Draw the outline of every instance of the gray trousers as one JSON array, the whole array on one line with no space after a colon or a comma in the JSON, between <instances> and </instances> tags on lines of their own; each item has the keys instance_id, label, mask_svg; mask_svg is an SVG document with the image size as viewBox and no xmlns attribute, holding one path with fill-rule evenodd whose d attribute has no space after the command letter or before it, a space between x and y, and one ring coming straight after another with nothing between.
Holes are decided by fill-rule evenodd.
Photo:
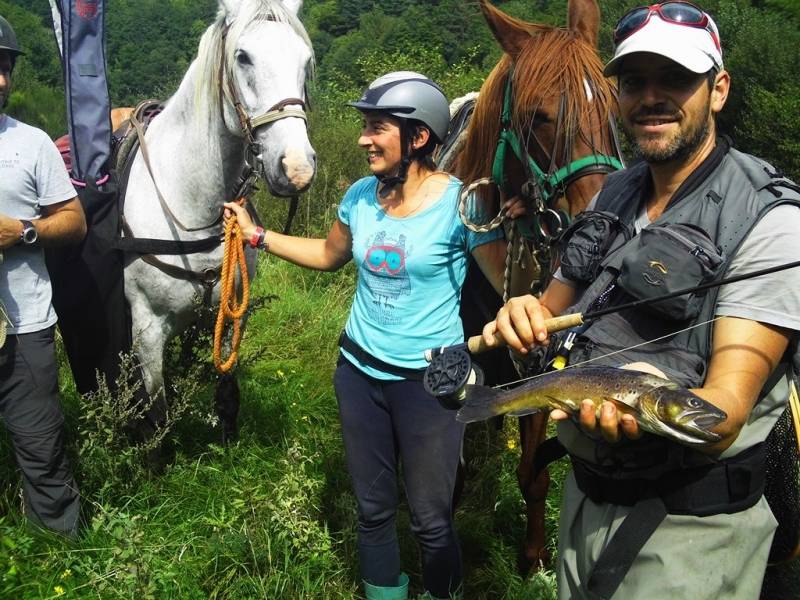
<instances>
[{"instance_id":1,"label":"gray trousers","mask_svg":"<svg viewBox=\"0 0 800 600\"><path fill-rule=\"evenodd\" d=\"M614 596L612 600L758 600L776 522L763 496L756 505L738 513L706 516L668 515L644 546ZM558 597L562 600L595 600L596 596L588 592L585 585L596 562L631 509L607 503L596 504L577 488L574 476L571 472L565 479L559 526Z\"/></svg>"},{"instance_id":2,"label":"gray trousers","mask_svg":"<svg viewBox=\"0 0 800 600\"><path fill-rule=\"evenodd\" d=\"M76 484L71 472L64 446L63 416L59 402L57 368L54 345L54 326L37 332L9 336L0 352L0 413L9 432L15 456L23 477L23 490L26 516L36 524L69 536L74 536L77 530L80 506L80 499Z\"/></svg>"}]
</instances>

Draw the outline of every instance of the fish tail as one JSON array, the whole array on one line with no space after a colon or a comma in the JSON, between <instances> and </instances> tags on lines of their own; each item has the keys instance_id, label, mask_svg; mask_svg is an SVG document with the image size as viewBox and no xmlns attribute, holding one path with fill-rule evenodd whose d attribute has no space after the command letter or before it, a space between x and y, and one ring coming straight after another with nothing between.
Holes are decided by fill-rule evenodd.
<instances>
[{"instance_id":1,"label":"fish tail","mask_svg":"<svg viewBox=\"0 0 800 600\"><path fill-rule=\"evenodd\" d=\"M456 417L459 422L468 423L485 420L498 415L504 414L508 409L504 404L504 400L507 394L506 392L485 386L477 385L467 385L464 405L459 410Z\"/></svg>"}]
</instances>

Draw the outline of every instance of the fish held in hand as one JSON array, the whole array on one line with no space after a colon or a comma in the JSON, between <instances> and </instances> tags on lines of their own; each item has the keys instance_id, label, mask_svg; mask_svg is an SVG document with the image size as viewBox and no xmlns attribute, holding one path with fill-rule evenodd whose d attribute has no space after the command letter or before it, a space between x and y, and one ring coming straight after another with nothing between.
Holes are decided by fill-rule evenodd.
<instances>
[{"instance_id":1,"label":"fish held in hand","mask_svg":"<svg viewBox=\"0 0 800 600\"><path fill-rule=\"evenodd\" d=\"M500 415L521 416L545 410L560 409L577 417L582 402L587 399L593 402L598 413L604 400L613 403L620 413L633 415L642 429L690 445L717 442L721 437L710 429L727 419L726 413L693 393L668 380L646 373L610 367L583 367L552 372L533 379L511 390L502 390L479 386L467 385L464 405L457 414L457 420L466 423L483 420Z\"/></svg>"}]
</instances>

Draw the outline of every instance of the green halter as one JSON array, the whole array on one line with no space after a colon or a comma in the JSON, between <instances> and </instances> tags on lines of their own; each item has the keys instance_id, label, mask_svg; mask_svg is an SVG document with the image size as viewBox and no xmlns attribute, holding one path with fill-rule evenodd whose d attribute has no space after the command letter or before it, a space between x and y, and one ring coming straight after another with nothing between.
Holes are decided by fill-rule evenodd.
<instances>
[{"instance_id":1,"label":"green halter","mask_svg":"<svg viewBox=\"0 0 800 600\"><path fill-rule=\"evenodd\" d=\"M522 163L526 164L535 178L535 183L539 188L544 205L549 208L559 189L567 187L563 185L570 180L571 176L588 167L608 167L612 170L621 170L624 166L618 158L600 153L594 153L573 161L550 174L546 174L533 159L529 156L512 127L512 121L511 117L513 100L513 89L512 85L513 69L508 74L501 117L501 129L492 169L492 179L508 196L513 194L509 187L505 174L505 162L509 147Z\"/></svg>"}]
</instances>

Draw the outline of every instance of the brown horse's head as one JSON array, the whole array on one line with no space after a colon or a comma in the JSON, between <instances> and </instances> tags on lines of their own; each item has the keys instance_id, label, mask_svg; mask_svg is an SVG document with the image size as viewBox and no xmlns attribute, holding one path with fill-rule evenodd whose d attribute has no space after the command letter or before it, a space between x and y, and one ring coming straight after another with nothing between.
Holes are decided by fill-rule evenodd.
<instances>
[{"instance_id":1,"label":"brown horse's head","mask_svg":"<svg viewBox=\"0 0 800 600\"><path fill-rule=\"evenodd\" d=\"M491 175L494 155L501 129L501 115L508 79L512 77L513 99L511 126L529 155L545 174L552 173L578 159L595 154L618 156L611 126L616 109L614 90L602 73L602 65L596 50L600 16L596 0L569 0L567 29L528 23L505 14L485 0L481 0L480 5L488 24L505 53L482 86L469 128L466 143L454 169L457 176L468 183ZM564 187L570 213L574 214L583 209L602 184L605 173L593 173L569 179ZM505 164L505 176L517 194L526 178L520 160L509 151Z\"/></svg>"}]
</instances>

